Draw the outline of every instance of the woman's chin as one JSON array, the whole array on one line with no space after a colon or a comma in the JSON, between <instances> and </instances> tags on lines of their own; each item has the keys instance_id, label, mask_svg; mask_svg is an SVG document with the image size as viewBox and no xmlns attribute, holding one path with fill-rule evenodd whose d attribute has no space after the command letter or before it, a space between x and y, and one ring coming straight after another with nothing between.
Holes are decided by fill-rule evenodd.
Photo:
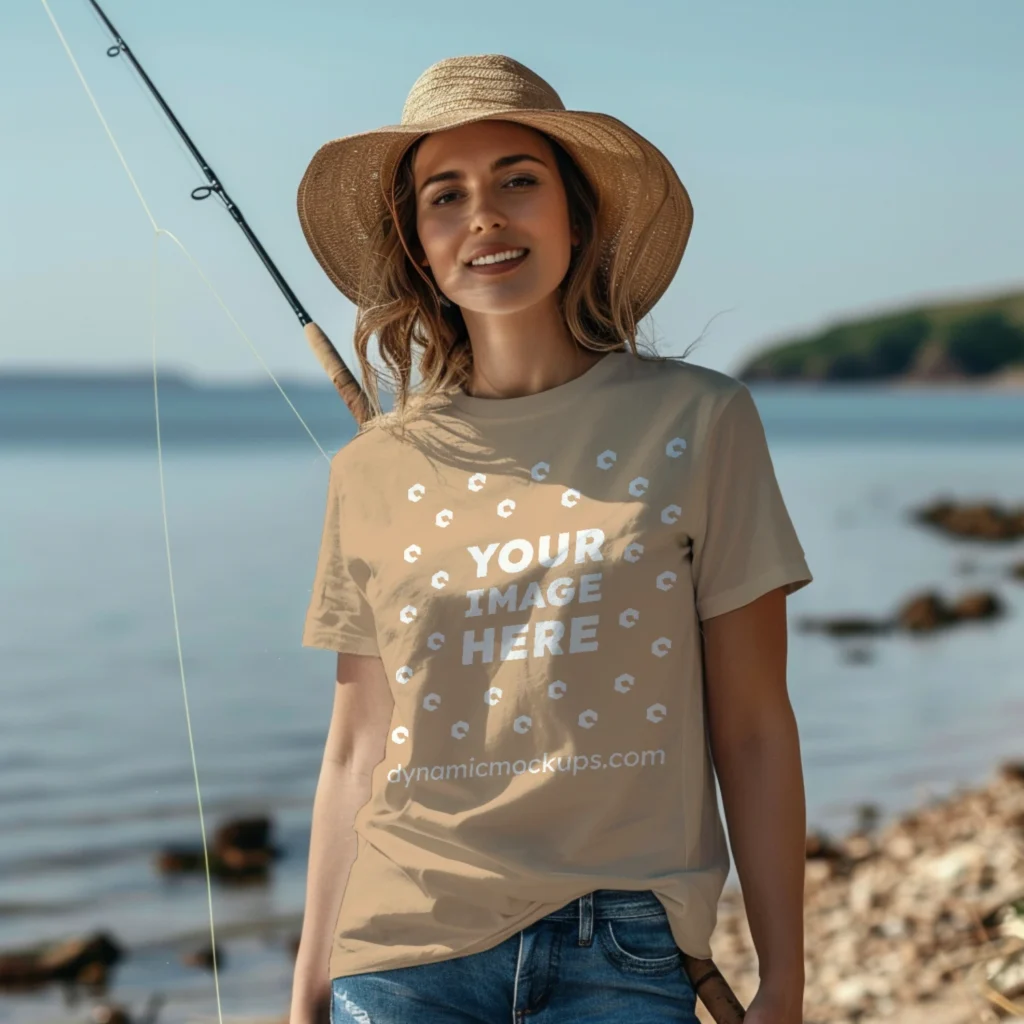
<instances>
[{"instance_id":1,"label":"woman's chin","mask_svg":"<svg viewBox=\"0 0 1024 1024\"><path fill-rule=\"evenodd\" d=\"M504 285L495 281L482 288L467 289L463 295L452 296L452 301L459 305L465 313L481 315L511 315L528 311L550 302L557 309L557 286L549 287L528 286L526 282L514 283L510 280Z\"/></svg>"}]
</instances>

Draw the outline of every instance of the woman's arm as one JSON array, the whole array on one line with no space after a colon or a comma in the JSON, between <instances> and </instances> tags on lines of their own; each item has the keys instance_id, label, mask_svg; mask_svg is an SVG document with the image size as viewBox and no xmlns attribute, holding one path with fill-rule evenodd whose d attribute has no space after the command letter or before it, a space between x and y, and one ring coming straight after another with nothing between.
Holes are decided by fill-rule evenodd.
<instances>
[{"instance_id":1,"label":"woman's arm","mask_svg":"<svg viewBox=\"0 0 1024 1024\"><path fill-rule=\"evenodd\" d=\"M308 1024L325 1019L330 997L329 961L337 915L356 851L355 815L370 797L370 782L373 769L383 757L394 702L380 657L338 654L334 705L313 807L304 916L294 975L289 1024Z\"/></svg>"},{"instance_id":2,"label":"woman's arm","mask_svg":"<svg viewBox=\"0 0 1024 1024\"><path fill-rule=\"evenodd\" d=\"M703 622L706 689L710 740L733 852L760 971L759 1003L774 1009L760 1020L802 1020L804 973L803 909L806 844L806 813L798 732L786 684L787 642L786 594L781 587L742 607Z\"/></svg>"}]
</instances>

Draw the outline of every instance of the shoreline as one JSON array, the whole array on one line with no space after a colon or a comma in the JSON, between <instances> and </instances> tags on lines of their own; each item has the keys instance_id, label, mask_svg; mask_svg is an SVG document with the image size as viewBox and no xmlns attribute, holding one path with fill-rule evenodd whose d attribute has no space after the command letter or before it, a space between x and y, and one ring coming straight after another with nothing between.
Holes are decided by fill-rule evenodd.
<instances>
[{"instance_id":1,"label":"shoreline","mask_svg":"<svg viewBox=\"0 0 1024 1024\"><path fill-rule=\"evenodd\" d=\"M748 376L743 374L743 366L723 371L751 387L877 390L961 391L1024 391L1024 366L1012 365L983 377L959 373L913 374L884 377L833 379L811 376L778 377L754 373ZM27 389L34 391L75 391L86 393L107 390L152 392L153 378L151 368L116 370L100 369L93 371L86 368L57 372L35 367L0 369L0 392ZM159 386L167 390L197 392L263 393L277 389L267 377L255 375L227 378L202 376L186 369L169 367L159 371ZM331 392L331 383L313 375L278 376L282 387L303 391Z\"/></svg>"},{"instance_id":2,"label":"shoreline","mask_svg":"<svg viewBox=\"0 0 1024 1024\"><path fill-rule=\"evenodd\" d=\"M935 393L989 393L993 392L1024 393L1024 370L998 375L987 378L964 377L939 379L895 378L832 380L799 377L793 378L775 378L765 377L737 378L753 390L758 388L780 390L792 389L801 390L848 390L893 392L908 391Z\"/></svg>"}]
</instances>

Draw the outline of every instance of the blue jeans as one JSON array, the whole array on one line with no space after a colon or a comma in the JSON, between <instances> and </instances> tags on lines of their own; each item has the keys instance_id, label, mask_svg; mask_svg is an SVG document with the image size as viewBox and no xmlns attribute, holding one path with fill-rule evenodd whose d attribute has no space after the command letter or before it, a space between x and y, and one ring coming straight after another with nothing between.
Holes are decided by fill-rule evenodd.
<instances>
[{"instance_id":1,"label":"blue jeans","mask_svg":"<svg viewBox=\"0 0 1024 1024\"><path fill-rule=\"evenodd\" d=\"M531 1024L696 1024L695 993L683 966L664 909L652 891L598 890L583 896L539 920L490 949L437 962L340 977L332 980L331 1024L522 1024L528 1017Z\"/></svg>"}]
</instances>

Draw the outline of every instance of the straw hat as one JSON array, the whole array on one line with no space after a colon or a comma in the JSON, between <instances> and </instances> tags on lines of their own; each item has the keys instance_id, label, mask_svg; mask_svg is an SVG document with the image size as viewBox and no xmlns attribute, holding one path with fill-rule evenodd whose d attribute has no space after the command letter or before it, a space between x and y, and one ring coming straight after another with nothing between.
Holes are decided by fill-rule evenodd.
<instances>
[{"instance_id":1,"label":"straw hat","mask_svg":"<svg viewBox=\"0 0 1024 1024\"><path fill-rule=\"evenodd\" d=\"M621 237L628 211L636 212L640 224L657 214L656 226L644 246L636 277L637 321L649 311L668 286L678 269L691 229L693 214L690 198L667 158L651 143L610 114L567 110L555 90L534 72L509 57L496 54L447 58L429 67L414 84L405 103L400 123L329 141L317 151L304 174L298 190L298 217L310 248L332 281L354 304L359 305L359 278L372 230L386 214L385 188L390 190L403 155L420 136L486 119L508 120L545 132L563 145L585 175L598 196L598 240L602 248L601 266L606 272L614 251L637 244L635 238Z\"/></svg>"}]
</instances>

